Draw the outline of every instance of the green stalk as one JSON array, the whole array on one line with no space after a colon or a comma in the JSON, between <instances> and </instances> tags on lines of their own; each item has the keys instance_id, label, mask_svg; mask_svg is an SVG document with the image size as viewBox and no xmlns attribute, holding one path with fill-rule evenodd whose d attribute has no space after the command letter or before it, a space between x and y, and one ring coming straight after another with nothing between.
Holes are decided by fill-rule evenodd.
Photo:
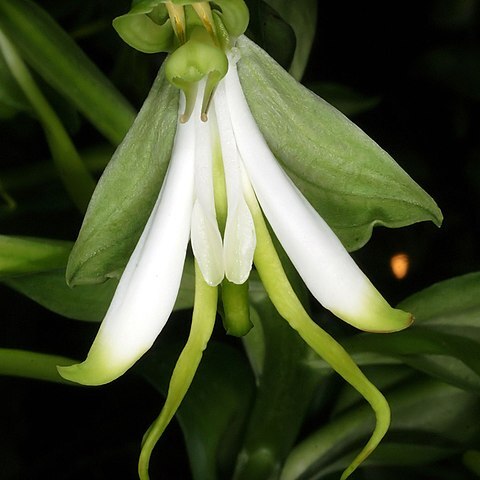
<instances>
[{"instance_id":1,"label":"green stalk","mask_svg":"<svg viewBox=\"0 0 480 480\"><path fill-rule=\"evenodd\" d=\"M42 126L58 172L65 187L76 206L83 213L85 212L92 194L95 188L95 181L82 161L62 123L41 92L23 61L10 41L0 30L0 49L3 53L8 67L35 111Z\"/></svg>"}]
</instances>

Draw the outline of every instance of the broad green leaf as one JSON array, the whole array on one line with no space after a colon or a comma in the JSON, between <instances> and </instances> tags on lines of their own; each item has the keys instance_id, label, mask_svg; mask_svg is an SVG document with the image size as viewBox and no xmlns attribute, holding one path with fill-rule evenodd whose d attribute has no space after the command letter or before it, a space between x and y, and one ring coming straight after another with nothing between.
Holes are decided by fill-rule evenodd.
<instances>
[{"instance_id":1,"label":"broad green leaf","mask_svg":"<svg viewBox=\"0 0 480 480\"><path fill-rule=\"evenodd\" d=\"M413 326L409 330L385 336L371 335L359 335L342 343L353 356L359 353L370 352L379 353L385 356L389 356L415 368L459 387L480 392L480 358L478 354L480 343L466 337Z\"/></svg>"},{"instance_id":2,"label":"broad green leaf","mask_svg":"<svg viewBox=\"0 0 480 480\"><path fill-rule=\"evenodd\" d=\"M184 434L194 480L216 480L222 478L231 478L231 467L237 454L246 416L249 408L254 388L254 381L247 363L238 351L227 345L216 343L212 341L205 352L193 382L176 415ZM143 375L164 395L167 391L170 374L178 354L169 344L166 348L151 352L147 356L138 366Z\"/></svg>"},{"instance_id":3,"label":"broad green leaf","mask_svg":"<svg viewBox=\"0 0 480 480\"><path fill-rule=\"evenodd\" d=\"M480 413L480 403L478 396L461 390L452 386L429 379L425 379L403 385L391 391L387 396L392 412L392 422L390 430L385 440L364 464L393 465L392 450L397 450L402 442L406 447L417 442L422 446L430 446L429 455L423 461L445 457L456 453L470 443L480 432L478 425L472 426L472 418L477 418ZM342 470L351 461L357 442L366 437L372 422L368 409L363 406L349 411L331 420L324 426L301 442L293 449L286 462L280 480L320 479L333 472ZM409 458L402 455L397 457L397 466L409 464ZM420 463L422 458L416 457L411 460L413 465ZM382 445L386 446L382 453Z\"/></svg>"},{"instance_id":4,"label":"broad green leaf","mask_svg":"<svg viewBox=\"0 0 480 480\"><path fill-rule=\"evenodd\" d=\"M134 112L132 108L106 77L89 59L66 32L37 4L29 0L0 0L0 27L11 40L24 58L52 87L60 92L72 102L92 123L100 131L114 144L118 144L123 138L134 120Z\"/></svg>"},{"instance_id":5,"label":"broad green leaf","mask_svg":"<svg viewBox=\"0 0 480 480\"><path fill-rule=\"evenodd\" d=\"M290 65L289 72L295 79L300 80L302 77L307 64L315 35L317 15L317 0L297 0L293 2L290 0L265 0L269 5L277 11L280 15L293 29L296 39L296 44L294 56Z\"/></svg>"},{"instance_id":6,"label":"broad green leaf","mask_svg":"<svg viewBox=\"0 0 480 480\"><path fill-rule=\"evenodd\" d=\"M270 148L296 185L330 225L348 249L353 250L365 244L371 235L373 226L399 227L430 219L439 226L442 219L441 213L434 201L393 160L388 154L355 125L334 108L298 83L262 50L245 37L241 37L238 41L241 58L239 62L239 75L251 110Z\"/></svg>"},{"instance_id":7,"label":"broad green leaf","mask_svg":"<svg viewBox=\"0 0 480 480\"><path fill-rule=\"evenodd\" d=\"M0 235L0 279L28 274L43 272L64 267L72 247L72 242L29 237L19 237Z\"/></svg>"},{"instance_id":8,"label":"broad green leaf","mask_svg":"<svg viewBox=\"0 0 480 480\"><path fill-rule=\"evenodd\" d=\"M57 365L74 363L75 361L69 358L53 355L45 354L22 350L6 349L0 348L0 375L13 376L53 382L58 383L63 383L73 385L73 383L67 381L60 376L56 367Z\"/></svg>"},{"instance_id":9,"label":"broad green leaf","mask_svg":"<svg viewBox=\"0 0 480 480\"><path fill-rule=\"evenodd\" d=\"M408 365L459 387L480 392L480 320L480 301L478 297L480 285L480 273L472 273L441 282L413 295L401 303L398 307L407 309L414 314L416 321L410 329L387 336L365 335L361 334L345 341L344 345L353 356L364 353L374 353L400 361Z\"/></svg>"},{"instance_id":10,"label":"broad green leaf","mask_svg":"<svg viewBox=\"0 0 480 480\"><path fill-rule=\"evenodd\" d=\"M478 294L480 290L480 272L473 272L437 283L407 298L399 304L399 308L414 312L416 324L426 327L432 327L443 331L446 327L450 333L457 333L459 329L466 328L480 329L480 298Z\"/></svg>"},{"instance_id":11,"label":"broad green leaf","mask_svg":"<svg viewBox=\"0 0 480 480\"><path fill-rule=\"evenodd\" d=\"M72 285L103 282L107 278L118 275L123 269L140 236L159 193L171 154L178 115L178 91L167 82L162 68L145 102L132 127L110 161L103 174L94 193L67 268L67 280Z\"/></svg>"}]
</instances>

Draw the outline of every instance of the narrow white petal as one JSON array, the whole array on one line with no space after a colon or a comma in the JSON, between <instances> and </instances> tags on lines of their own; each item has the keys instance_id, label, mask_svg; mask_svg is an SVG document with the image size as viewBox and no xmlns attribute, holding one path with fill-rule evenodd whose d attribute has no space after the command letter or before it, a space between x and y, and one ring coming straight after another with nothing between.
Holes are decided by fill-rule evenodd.
<instances>
[{"instance_id":1,"label":"narrow white petal","mask_svg":"<svg viewBox=\"0 0 480 480\"><path fill-rule=\"evenodd\" d=\"M222 240L216 217L214 196L213 177L213 157L210 128L209 123L200 120L200 114L196 115L189 121L195 123L195 192L196 198L192 216L191 238L192 248L205 281L211 286L217 285L222 281L224 276ZM201 97L199 97L196 104L200 104Z\"/></svg>"},{"instance_id":2,"label":"narrow white petal","mask_svg":"<svg viewBox=\"0 0 480 480\"><path fill-rule=\"evenodd\" d=\"M193 153L194 133L193 123L178 124L172 157L161 192L140 240L125 269L113 300L87 357L83 363L68 367L59 367L60 373L67 379L85 384L95 385L107 383L120 376L138 360L151 346L169 318L178 292L189 238L194 186L193 169L194 157Z\"/></svg>"},{"instance_id":3,"label":"narrow white petal","mask_svg":"<svg viewBox=\"0 0 480 480\"><path fill-rule=\"evenodd\" d=\"M249 178L262 209L279 240L307 286L312 293L322 305L347 322L362 329L379 331L405 328L411 321L409 315L391 308L355 263L331 229L308 202L282 169L268 147L251 113L243 93L235 65L231 63L225 82L232 123L238 147Z\"/></svg>"},{"instance_id":4,"label":"narrow white petal","mask_svg":"<svg viewBox=\"0 0 480 480\"><path fill-rule=\"evenodd\" d=\"M224 82L218 85L214 100L214 105L220 138L226 185L228 210L224 238L224 253L225 275L231 283L242 284L247 280L251 270L256 242L254 225L252 217L243 195L239 154L229 112Z\"/></svg>"},{"instance_id":5,"label":"narrow white petal","mask_svg":"<svg viewBox=\"0 0 480 480\"><path fill-rule=\"evenodd\" d=\"M223 252L222 241L216 221L212 221L212 217L205 212L200 202L196 199L192 212L191 237L192 249L206 283L211 286L218 285L223 280L224 276L223 258L222 253Z\"/></svg>"}]
</instances>

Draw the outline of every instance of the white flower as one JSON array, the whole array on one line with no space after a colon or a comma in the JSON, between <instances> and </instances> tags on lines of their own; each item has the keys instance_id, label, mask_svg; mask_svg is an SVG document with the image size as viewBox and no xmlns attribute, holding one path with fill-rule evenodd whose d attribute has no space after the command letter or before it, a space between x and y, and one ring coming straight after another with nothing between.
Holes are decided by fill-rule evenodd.
<instances>
[{"instance_id":1,"label":"white flower","mask_svg":"<svg viewBox=\"0 0 480 480\"><path fill-rule=\"evenodd\" d=\"M401 330L411 323L411 315L391 308L353 261L332 230L308 202L279 165L262 136L250 111L239 80L236 63L230 55L228 73L218 86L212 101L208 121L201 121L200 107L202 91L198 94L194 113L186 123L178 123L171 161L161 191L140 239L125 269L112 302L86 360L78 365L58 368L63 378L89 385L104 384L117 378L133 365L152 345L170 316L177 296L189 240L205 282L214 287L227 278L231 283L242 284L247 280L251 269L257 240L254 225L256 216L264 214L275 234L310 291L322 305L350 324L364 330L379 332ZM216 201L223 187L226 191L227 214L224 228L220 225ZM218 161L225 175L214 174Z\"/></svg>"}]
</instances>

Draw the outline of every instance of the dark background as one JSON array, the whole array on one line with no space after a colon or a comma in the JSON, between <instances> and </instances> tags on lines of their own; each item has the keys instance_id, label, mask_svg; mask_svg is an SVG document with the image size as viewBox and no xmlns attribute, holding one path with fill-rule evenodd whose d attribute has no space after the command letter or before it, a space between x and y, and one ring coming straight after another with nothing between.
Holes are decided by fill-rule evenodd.
<instances>
[{"instance_id":1,"label":"dark background","mask_svg":"<svg viewBox=\"0 0 480 480\"><path fill-rule=\"evenodd\" d=\"M479 5L476 0L447 0L417 1L399 2L318 2L318 28L312 55L303 82L315 89L320 81L338 84L354 89L357 101L376 98L375 106L353 115L353 120L390 153L395 159L439 204L445 218L441 230L430 224L420 224L398 230L376 229L371 241L354 256L392 304L435 282L479 269L480 138L479 129L480 74ZM96 389L68 387L14 378L0 378L0 479L134 479L140 438L161 407L162 398L133 372L110 385ZM65 29L77 35L78 42L138 109L162 59L135 53L122 44L109 25L112 18L128 10L128 2L45 0L39 3L52 13ZM0 335L2 347L29 349L81 358L86 352L97 327L60 318L3 286L0 290L2 313ZM50 180L35 190L11 191L19 207L14 213L1 210L1 231L5 234L19 234L74 239L81 222L58 183ZM23 115L0 125L2 168L7 171L50 158L42 133L34 120ZM181 433L174 423L162 439L152 462L154 471L167 462L179 471L167 471L165 478L188 478ZM65 108L62 114L79 149L102 142L101 137L79 117ZM389 257L399 251L407 252L411 260L411 269L404 281L395 280L389 268ZM185 329L189 319L180 315L174 319L175 328Z\"/></svg>"}]
</instances>

